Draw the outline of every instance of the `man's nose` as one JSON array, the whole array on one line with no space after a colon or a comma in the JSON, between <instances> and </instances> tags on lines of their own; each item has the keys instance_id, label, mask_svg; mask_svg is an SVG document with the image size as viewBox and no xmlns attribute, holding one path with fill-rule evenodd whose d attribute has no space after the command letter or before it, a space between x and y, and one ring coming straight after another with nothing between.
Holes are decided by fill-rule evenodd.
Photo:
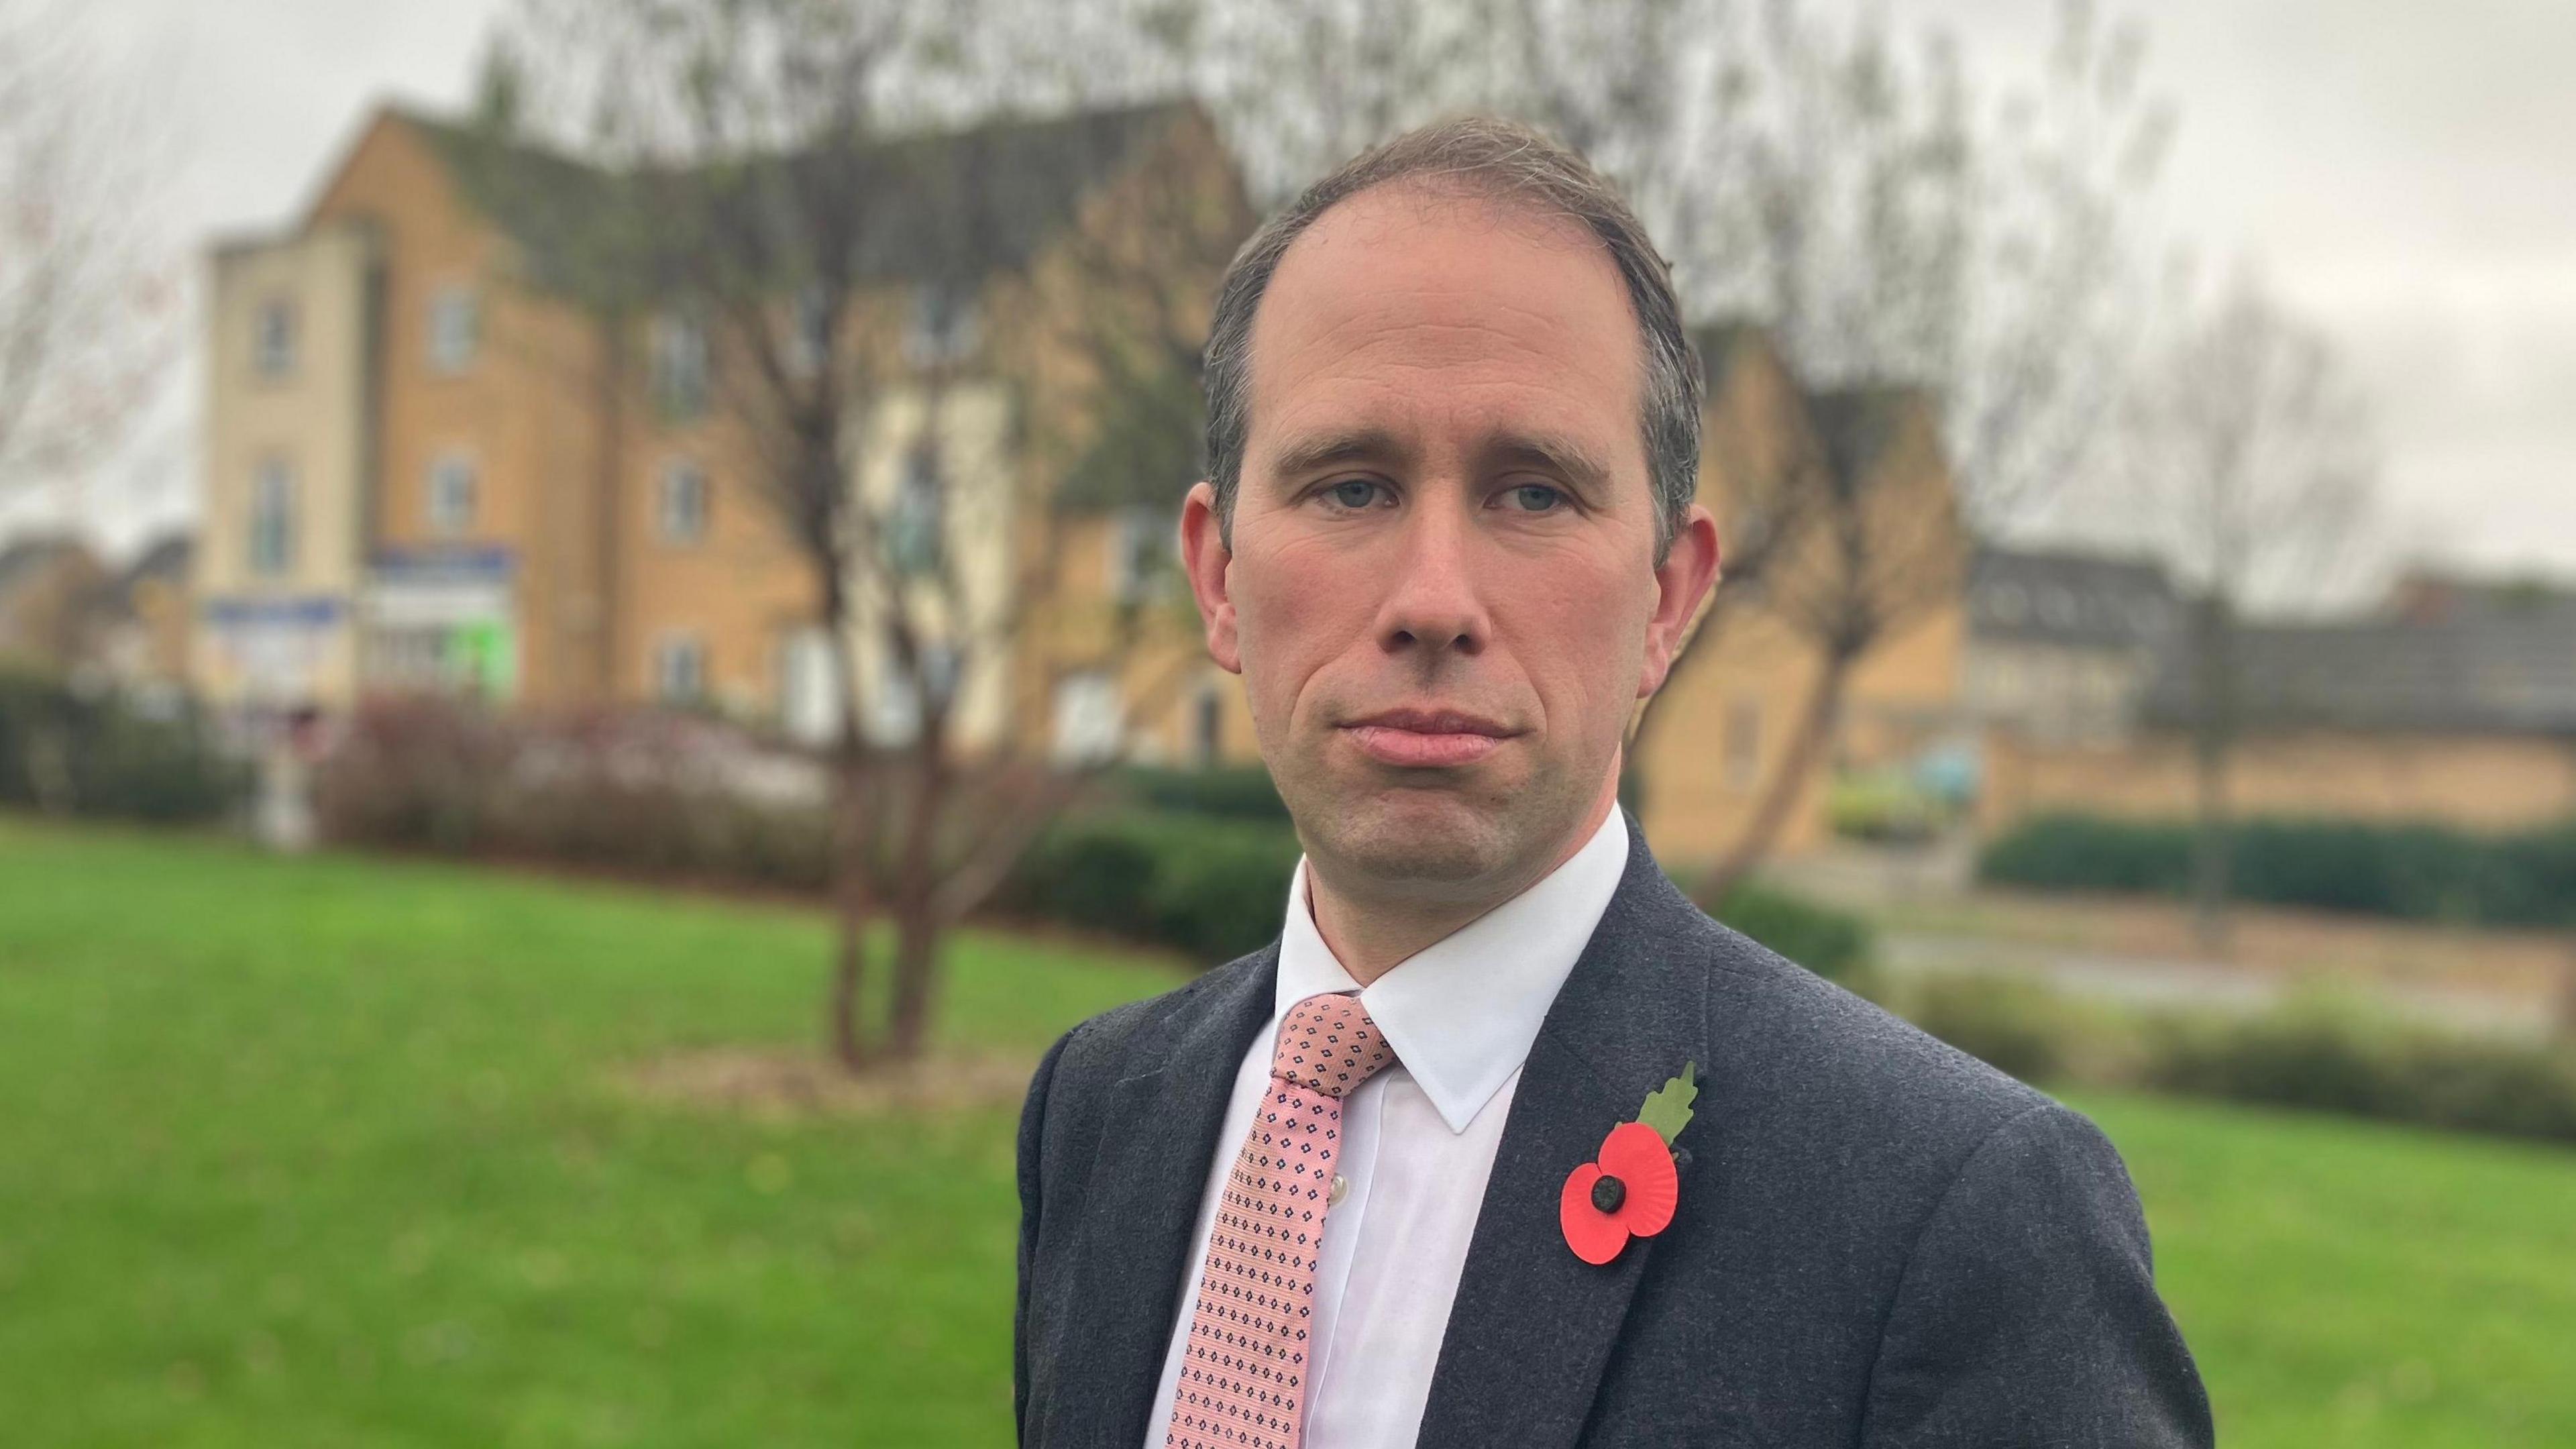
<instances>
[{"instance_id":1,"label":"man's nose","mask_svg":"<svg viewBox=\"0 0 2576 1449\"><path fill-rule=\"evenodd\" d=\"M1458 507L1442 499L1411 510L1403 523L1404 541L1392 562L1395 570L1379 616L1377 634L1388 653L1418 653L1435 657L1453 652L1470 657L1482 651L1491 630L1477 571L1473 529Z\"/></svg>"}]
</instances>

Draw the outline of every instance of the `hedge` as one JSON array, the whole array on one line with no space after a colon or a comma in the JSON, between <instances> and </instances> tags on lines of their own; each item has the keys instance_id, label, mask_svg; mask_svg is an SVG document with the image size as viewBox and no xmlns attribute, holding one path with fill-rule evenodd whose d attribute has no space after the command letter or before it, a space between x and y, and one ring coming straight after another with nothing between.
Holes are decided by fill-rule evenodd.
<instances>
[{"instance_id":1,"label":"hedge","mask_svg":"<svg viewBox=\"0 0 2576 1449\"><path fill-rule=\"evenodd\" d=\"M189 710L164 719L139 713L117 694L81 694L48 677L20 672L0 673L0 805L27 806L86 816L117 817L167 823L202 821L225 813L248 795L249 774L218 751L202 718Z\"/></svg>"},{"instance_id":2,"label":"hedge","mask_svg":"<svg viewBox=\"0 0 2576 1449\"><path fill-rule=\"evenodd\" d=\"M1731 891L1713 914L1717 919L1812 972L1850 988L1866 992L1872 984L1875 945L1874 932L1863 918L1772 888L1744 884Z\"/></svg>"},{"instance_id":3,"label":"hedge","mask_svg":"<svg viewBox=\"0 0 2576 1449\"><path fill-rule=\"evenodd\" d=\"M2015 1076L2036 1083L2128 1087L2561 1142L2576 1142L2576 1043L2491 1039L2414 1025L2345 997L2309 994L2252 1016L2132 1011L2074 1001L2044 985L2016 976L1961 974L1915 982L1897 1003L1902 1013L1930 1033Z\"/></svg>"},{"instance_id":4,"label":"hedge","mask_svg":"<svg viewBox=\"0 0 2576 1449\"><path fill-rule=\"evenodd\" d=\"M1115 770L1112 782L1118 792L1140 809L1164 811L1286 824L1291 817L1264 766L1256 765L1194 769L1136 766Z\"/></svg>"},{"instance_id":5,"label":"hedge","mask_svg":"<svg viewBox=\"0 0 2576 1449\"><path fill-rule=\"evenodd\" d=\"M2476 925L2557 927L2576 924L2576 822L2502 835L2478 835L2432 824L2386 825L2337 820L2259 819L2241 823L2230 832L2228 894L2235 900ZM2194 831L2188 823L2117 821L2077 814L2034 818L1993 842L1981 856L1980 878L1992 883L2051 890L2092 890L2187 895L2190 888Z\"/></svg>"}]
</instances>

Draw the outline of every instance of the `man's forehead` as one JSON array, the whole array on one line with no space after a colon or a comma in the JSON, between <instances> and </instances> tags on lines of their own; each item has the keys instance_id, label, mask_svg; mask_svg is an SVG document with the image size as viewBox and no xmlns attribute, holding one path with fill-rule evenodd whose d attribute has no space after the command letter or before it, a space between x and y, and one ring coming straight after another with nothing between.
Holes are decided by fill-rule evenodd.
<instances>
[{"instance_id":1,"label":"man's forehead","mask_svg":"<svg viewBox=\"0 0 2576 1449\"><path fill-rule=\"evenodd\" d=\"M1387 188L1361 194L1327 211L1285 253L1255 317L1250 358L1255 432L1394 427L1417 414L1408 405L1492 390L1551 414L1542 431L1579 430L1584 417L1610 406L1632 421L1642 374L1641 347L1624 285L1604 248L1579 226L1520 205Z\"/></svg>"}]
</instances>

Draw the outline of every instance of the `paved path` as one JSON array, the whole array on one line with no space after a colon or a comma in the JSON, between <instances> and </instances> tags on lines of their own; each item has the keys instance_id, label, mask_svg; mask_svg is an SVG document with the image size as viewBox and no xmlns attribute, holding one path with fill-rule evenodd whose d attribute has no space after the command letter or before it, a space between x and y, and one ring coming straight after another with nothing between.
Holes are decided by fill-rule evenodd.
<instances>
[{"instance_id":1,"label":"paved path","mask_svg":"<svg viewBox=\"0 0 2576 1449\"><path fill-rule=\"evenodd\" d=\"M2253 1012L2278 1004L2303 984L2300 977L2191 958L2137 955L1925 932L1891 932L1881 937L1880 962L1895 975L1997 973L2037 980L2066 991L2150 1007L2190 1007ZM2523 994L2408 983L2370 983L2355 987L2412 1017L2451 1028L2537 1040L2550 1031L2548 1012Z\"/></svg>"}]
</instances>

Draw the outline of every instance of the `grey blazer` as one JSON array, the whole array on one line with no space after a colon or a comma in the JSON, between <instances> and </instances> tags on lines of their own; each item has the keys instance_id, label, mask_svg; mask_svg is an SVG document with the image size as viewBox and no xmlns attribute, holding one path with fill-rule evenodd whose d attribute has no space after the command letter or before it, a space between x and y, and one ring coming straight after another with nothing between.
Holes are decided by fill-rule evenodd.
<instances>
[{"instance_id":1,"label":"grey blazer","mask_svg":"<svg viewBox=\"0 0 2576 1449\"><path fill-rule=\"evenodd\" d=\"M1418 1443L1440 1449L1559 1446L2209 1446L2211 1411L2188 1350L2154 1289L2147 1228L2120 1157L2088 1120L1718 925L1670 886L1632 816L1624 877L1537 1036L1511 1106L1438 1357ZM1035 1072L1018 1135L1021 1228L1014 1396L1022 1444L1063 1449L1140 1447L1186 1279L1197 1212L1238 1064L1273 1008L1276 943L1175 990L1092 1018L1060 1039ZM1687 1060L1702 1072L1676 1218L1601 1268L1581 1263L1562 1240L1557 1203L1565 1176Z\"/></svg>"}]
</instances>

